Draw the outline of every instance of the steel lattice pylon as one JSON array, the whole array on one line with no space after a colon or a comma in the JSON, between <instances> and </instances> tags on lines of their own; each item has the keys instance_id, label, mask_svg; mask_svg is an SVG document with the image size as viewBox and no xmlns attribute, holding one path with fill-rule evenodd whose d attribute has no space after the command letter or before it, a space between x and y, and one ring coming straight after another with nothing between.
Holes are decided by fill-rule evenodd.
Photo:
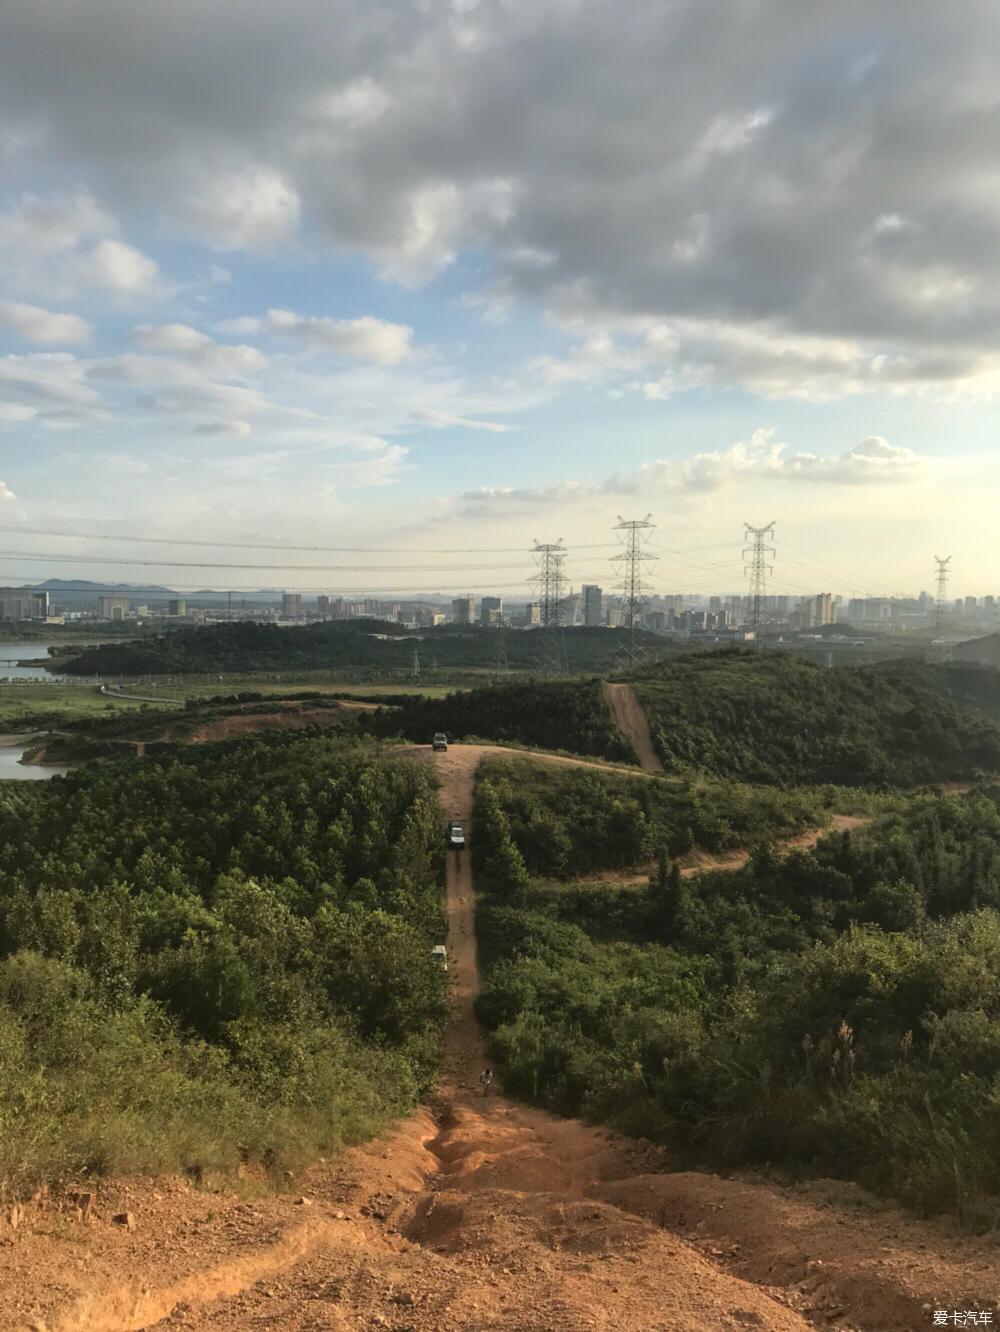
<instances>
[{"instance_id":1,"label":"steel lattice pylon","mask_svg":"<svg viewBox=\"0 0 1000 1332\"><path fill-rule=\"evenodd\" d=\"M773 566L767 563L767 556L776 554L774 547L765 544L767 536L773 536L775 524L772 520L766 527L756 528L745 522L745 539L753 542L744 549L744 560L749 579L749 584L745 616L746 627L752 632L754 650L763 646L763 631L766 619L766 576L773 571Z\"/></svg>"},{"instance_id":2,"label":"steel lattice pylon","mask_svg":"<svg viewBox=\"0 0 1000 1332\"><path fill-rule=\"evenodd\" d=\"M620 516L616 531L623 534L620 538L624 546L623 552L610 560L621 580L615 587L621 594L619 629L620 633L619 644L615 662L616 670L631 670L640 664L645 656L645 650L636 641L636 632L640 627L642 610L646 602L648 590L642 579L643 564L655 562L655 557L642 550L643 532L655 526L650 520L652 515L648 514L642 520L626 520Z\"/></svg>"},{"instance_id":3,"label":"steel lattice pylon","mask_svg":"<svg viewBox=\"0 0 1000 1332\"><path fill-rule=\"evenodd\" d=\"M498 617L495 631L496 637L494 659L494 683L499 683L503 680L509 679L509 669L506 646L506 626L502 610L498 613Z\"/></svg>"},{"instance_id":4,"label":"steel lattice pylon","mask_svg":"<svg viewBox=\"0 0 1000 1332\"><path fill-rule=\"evenodd\" d=\"M535 543L533 553L540 572L531 584L537 589L539 601L540 625L537 666L543 677L566 674L567 666L562 621L564 586L563 562L566 552L561 539L555 543Z\"/></svg>"},{"instance_id":5,"label":"steel lattice pylon","mask_svg":"<svg viewBox=\"0 0 1000 1332\"><path fill-rule=\"evenodd\" d=\"M942 661L951 661L951 644L946 640L947 620L947 588L951 556L943 558L935 557L937 583L935 613L935 635L942 640L941 649Z\"/></svg>"}]
</instances>

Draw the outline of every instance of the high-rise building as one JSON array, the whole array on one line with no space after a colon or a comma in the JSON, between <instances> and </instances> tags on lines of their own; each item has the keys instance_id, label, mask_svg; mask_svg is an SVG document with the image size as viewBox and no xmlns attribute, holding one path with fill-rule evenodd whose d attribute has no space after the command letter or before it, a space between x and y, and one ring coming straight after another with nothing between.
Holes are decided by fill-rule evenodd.
<instances>
[{"instance_id":1,"label":"high-rise building","mask_svg":"<svg viewBox=\"0 0 1000 1332\"><path fill-rule=\"evenodd\" d=\"M168 601L168 613L172 616L184 616L186 613L186 601L183 599L172 599Z\"/></svg>"},{"instance_id":2,"label":"high-rise building","mask_svg":"<svg viewBox=\"0 0 1000 1332\"><path fill-rule=\"evenodd\" d=\"M46 619L49 614L48 592L27 588L0 588L0 618L7 620L19 620Z\"/></svg>"},{"instance_id":3,"label":"high-rise building","mask_svg":"<svg viewBox=\"0 0 1000 1332\"><path fill-rule=\"evenodd\" d=\"M282 597L282 613L284 618L289 619L295 619L300 618L302 613L301 604L301 595L293 593L284 593Z\"/></svg>"},{"instance_id":4,"label":"high-rise building","mask_svg":"<svg viewBox=\"0 0 1000 1332\"><path fill-rule=\"evenodd\" d=\"M976 612L978 608L977 598L974 596L966 596L964 608L967 614L971 614Z\"/></svg>"},{"instance_id":5,"label":"high-rise building","mask_svg":"<svg viewBox=\"0 0 1000 1332\"><path fill-rule=\"evenodd\" d=\"M525 624L531 626L541 624L541 606L539 602L533 602L526 605L524 619Z\"/></svg>"},{"instance_id":6,"label":"high-rise building","mask_svg":"<svg viewBox=\"0 0 1000 1332\"><path fill-rule=\"evenodd\" d=\"M603 589L597 585L583 585L582 589L583 605L583 622L586 627L597 627L603 625L604 621L603 612Z\"/></svg>"},{"instance_id":7,"label":"high-rise building","mask_svg":"<svg viewBox=\"0 0 1000 1332\"><path fill-rule=\"evenodd\" d=\"M317 595L317 611L320 617L326 619L330 617L331 611L331 599L329 595Z\"/></svg>"},{"instance_id":8,"label":"high-rise building","mask_svg":"<svg viewBox=\"0 0 1000 1332\"><path fill-rule=\"evenodd\" d=\"M125 619L128 615L129 609L129 599L127 595L119 594L100 594L99 599L99 614L101 619L112 621Z\"/></svg>"},{"instance_id":9,"label":"high-rise building","mask_svg":"<svg viewBox=\"0 0 1000 1332\"><path fill-rule=\"evenodd\" d=\"M453 622L459 625L471 625L475 618L475 600L473 595L467 595L459 598L454 598L452 602Z\"/></svg>"},{"instance_id":10,"label":"high-rise building","mask_svg":"<svg viewBox=\"0 0 1000 1332\"><path fill-rule=\"evenodd\" d=\"M834 611L831 593L822 593L804 601L800 609L800 623L802 628L814 628L834 623Z\"/></svg>"},{"instance_id":11,"label":"high-rise building","mask_svg":"<svg viewBox=\"0 0 1000 1332\"><path fill-rule=\"evenodd\" d=\"M481 598L480 609L480 624L487 626L494 625L498 623L502 616L502 597L485 596Z\"/></svg>"}]
</instances>

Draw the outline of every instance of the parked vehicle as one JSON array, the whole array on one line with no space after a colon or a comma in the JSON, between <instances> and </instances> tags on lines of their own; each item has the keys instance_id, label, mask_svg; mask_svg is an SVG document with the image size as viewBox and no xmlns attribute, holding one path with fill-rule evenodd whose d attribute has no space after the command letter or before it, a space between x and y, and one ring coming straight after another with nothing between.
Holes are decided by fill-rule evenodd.
<instances>
[{"instance_id":1,"label":"parked vehicle","mask_svg":"<svg viewBox=\"0 0 1000 1332\"><path fill-rule=\"evenodd\" d=\"M448 967L447 951L445 945L435 945L431 951L431 955L435 962L440 966L442 970L447 971Z\"/></svg>"},{"instance_id":2,"label":"parked vehicle","mask_svg":"<svg viewBox=\"0 0 1000 1332\"><path fill-rule=\"evenodd\" d=\"M450 848L457 850L462 850L466 846L464 832L461 822L453 820L448 823L447 830L447 841Z\"/></svg>"},{"instance_id":3,"label":"parked vehicle","mask_svg":"<svg viewBox=\"0 0 1000 1332\"><path fill-rule=\"evenodd\" d=\"M438 732L434 734L432 741L432 748L436 751L446 751L448 747L447 735L443 732Z\"/></svg>"}]
</instances>

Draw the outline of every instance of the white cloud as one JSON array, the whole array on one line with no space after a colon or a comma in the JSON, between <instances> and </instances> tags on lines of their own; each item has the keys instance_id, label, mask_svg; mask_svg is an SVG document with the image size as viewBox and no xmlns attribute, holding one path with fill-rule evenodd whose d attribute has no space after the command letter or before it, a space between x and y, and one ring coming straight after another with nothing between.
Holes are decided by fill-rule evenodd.
<instances>
[{"instance_id":1,"label":"white cloud","mask_svg":"<svg viewBox=\"0 0 1000 1332\"><path fill-rule=\"evenodd\" d=\"M205 423L195 426L195 434L211 436L242 438L252 434L252 428L248 423L240 420L230 420Z\"/></svg>"},{"instance_id":2,"label":"white cloud","mask_svg":"<svg viewBox=\"0 0 1000 1332\"><path fill-rule=\"evenodd\" d=\"M80 257L79 270L81 277L90 285L128 294L144 294L154 291L160 280L159 266L154 261L133 247L117 240L105 239L97 244L89 253Z\"/></svg>"},{"instance_id":3,"label":"white cloud","mask_svg":"<svg viewBox=\"0 0 1000 1332\"><path fill-rule=\"evenodd\" d=\"M220 344L198 329L177 323L166 325L141 324L132 329L131 342L145 352L173 353L192 366L198 367L204 374L224 378L237 377L263 369L268 363L267 357L256 348L246 344Z\"/></svg>"},{"instance_id":4,"label":"white cloud","mask_svg":"<svg viewBox=\"0 0 1000 1332\"><path fill-rule=\"evenodd\" d=\"M16 499L15 495L6 484L0 481L0 500L8 501Z\"/></svg>"},{"instance_id":5,"label":"white cloud","mask_svg":"<svg viewBox=\"0 0 1000 1332\"><path fill-rule=\"evenodd\" d=\"M219 331L233 333L263 333L297 340L313 348L331 351L343 356L384 365L395 365L412 359L416 354L411 344L413 328L368 316L352 319L305 316L281 309L271 309L264 318L246 317L225 322L219 325Z\"/></svg>"},{"instance_id":6,"label":"white cloud","mask_svg":"<svg viewBox=\"0 0 1000 1332\"><path fill-rule=\"evenodd\" d=\"M0 214L0 280L8 291L39 293L50 299L71 297L90 290L103 290L122 297L155 296L163 293L162 275L156 262L137 249L115 238L118 227L115 219L87 193L43 199L27 194Z\"/></svg>"},{"instance_id":7,"label":"white cloud","mask_svg":"<svg viewBox=\"0 0 1000 1332\"><path fill-rule=\"evenodd\" d=\"M628 472L614 474L601 481L570 480L537 487L483 487L460 495L462 503L522 509L568 505L597 496L642 496L643 501L666 503L685 495L710 494L742 482L766 481L821 483L860 487L918 480L924 469L921 459L908 448L893 445L876 435L838 455L824 457L804 452L788 452L788 446L775 440L773 428L761 428L748 439L717 451L697 453L685 458L651 460Z\"/></svg>"},{"instance_id":8,"label":"white cloud","mask_svg":"<svg viewBox=\"0 0 1000 1332\"><path fill-rule=\"evenodd\" d=\"M514 427L509 425L495 422L478 420L463 416L431 409L416 409L412 414L413 419L423 424L437 428L460 427L493 433L507 433Z\"/></svg>"},{"instance_id":9,"label":"white cloud","mask_svg":"<svg viewBox=\"0 0 1000 1332\"><path fill-rule=\"evenodd\" d=\"M211 245L256 250L290 246L367 254L385 276L413 285L464 256L475 255L494 318L518 299L559 312L570 294L586 292L595 333L637 319L735 330L773 329L793 347L811 339L855 345L860 368L879 359L921 367L943 347L958 351L941 380L967 378L967 367L991 353L1000 304L999 206L995 183L996 72L986 55L1000 42L1000 12L979 0L886 0L845 16L800 0L708 1L664 7L661 0L634 0L627 25L603 0L537 0L534 4L343 3L310 6L290 24L280 0L254 0L234 26L232 0L175 0L161 21L122 1L70 7L54 25L47 4L7 0L0 60L0 110L9 160L47 180L71 162L76 179L97 181L116 215L153 215ZM103 209L82 193L52 205L26 204L38 221L17 251L77 254L80 264L49 265L45 301L91 276L126 294L152 278L142 263L100 248L116 236ZM794 378L763 369L759 392L781 394ZM11 264L22 285L41 277L36 265ZM894 392L920 390L920 376L899 375ZM847 391L820 368L820 394Z\"/></svg>"},{"instance_id":10,"label":"white cloud","mask_svg":"<svg viewBox=\"0 0 1000 1332\"><path fill-rule=\"evenodd\" d=\"M86 365L67 353L34 353L29 355L10 355L0 359L0 414L10 421L38 420L50 426L75 426L97 422L106 416L103 401L98 393L84 381Z\"/></svg>"},{"instance_id":11,"label":"white cloud","mask_svg":"<svg viewBox=\"0 0 1000 1332\"><path fill-rule=\"evenodd\" d=\"M188 326L180 324L159 325L141 324L132 329L131 341L143 351L160 352L181 352L200 351L215 344L207 334Z\"/></svg>"},{"instance_id":12,"label":"white cloud","mask_svg":"<svg viewBox=\"0 0 1000 1332\"><path fill-rule=\"evenodd\" d=\"M74 314L54 313L37 306L0 300L0 326L7 328L29 341L40 343L82 343L88 340L92 331L91 326L82 318Z\"/></svg>"},{"instance_id":13,"label":"white cloud","mask_svg":"<svg viewBox=\"0 0 1000 1332\"><path fill-rule=\"evenodd\" d=\"M297 193L277 172L267 166L256 166L209 179L194 188L183 203L175 210L185 225L212 245L221 249L271 250L292 241L299 223L300 203Z\"/></svg>"},{"instance_id":14,"label":"white cloud","mask_svg":"<svg viewBox=\"0 0 1000 1332\"><path fill-rule=\"evenodd\" d=\"M839 455L824 457L804 452L789 453L785 444L774 441L774 429L759 429L746 441L739 441L725 450L695 454L688 459L654 460L629 473L613 475L602 484L602 492L618 494L681 491L714 491L739 478L753 477L795 482L829 483L860 486L872 484L899 483L913 480L921 472L921 459L908 448L891 445L883 437L873 436Z\"/></svg>"}]
</instances>

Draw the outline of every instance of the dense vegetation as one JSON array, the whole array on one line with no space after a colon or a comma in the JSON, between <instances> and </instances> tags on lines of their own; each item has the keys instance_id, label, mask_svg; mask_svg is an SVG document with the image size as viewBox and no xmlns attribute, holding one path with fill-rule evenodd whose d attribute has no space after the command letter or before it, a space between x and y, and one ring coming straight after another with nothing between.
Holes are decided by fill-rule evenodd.
<instances>
[{"instance_id":1,"label":"dense vegetation","mask_svg":"<svg viewBox=\"0 0 1000 1332\"><path fill-rule=\"evenodd\" d=\"M107 643L81 651L56 669L68 674L136 677L200 672L211 673L334 670L372 668L405 675L411 671L414 647L418 649L424 668L492 668L496 650L496 631L476 625L462 626L448 625L412 632L395 623L358 619L288 627L248 621L200 626L124 643ZM571 672L610 670L618 647L617 634L602 628L576 628L564 630L567 663ZM538 658L538 630L507 632L506 653L510 669L532 671ZM644 633L639 637L648 646L666 652L666 641Z\"/></svg>"},{"instance_id":2,"label":"dense vegetation","mask_svg":"<svg viewBox=\"0 0 1000 1332\"><path fill-rule=\"evenodd\" d=\"M775 1165L855 1179L926 1211L953 1209L971 1226L994 1224L1000 1193L1000 1168L994 1151L1000 1116L1000 793L994 788L961 797L914 795L860 831L830 834L813 849L780 857L763 842L744 869L683 878L665 857L647 885L594 888L531 880L503 810L481 796L476 840L484 867L478 925L481 955L489 973L478 1007L510 1089L563 1113L582 1113L670 1143L680 1158L696 1163Z\"/></svg>"},{"instance_id":3,"label":"dense vegetation","mask_svg":"<svg viewBox=\"0 0 1000 1332\"><path fill-rule=\"evenodd\" d=\"M651 862L663 850L675 857L697 848L714 853L745 846L771 836L781 837L829 822L830 811L851 798L837 789L783 791L716 779L671 778L652 780L643 775L624 782L617 774L584 768L554 768L526 760L490 759L480 768L477 792L477 822L493 828L498 812L529 873L563 880L602 870L635 868ZM473 850L480 868L478 841Z\"/></svg>"},{"instance_id":4,"label":"dense vegetation","mask_svg":"<svg viewBox=\"0 0 1000 1332\"><path fill-rule=\"evenodd\" d=\"M229 1168L244 1158L270 1164L369 1134L431 1084L449 1000L429 948L442 938L440 825L432 778L414 764L383 762L372 744L351 744L305 731L192 749L179 756L86 769L45 784L4 784L0 802L0 1187L18 1187L40 1176L107 1168Z\"/></svg>"},{"instance_id":5,"label":"dense vegetation","mask_svg":"<svg viewBox=\"0 0 1000 1332\"><path fill-rule=\"evenodd\" d=\"M880 666L877 673L897 686L935 690L959 706L978 709L994 718L1000 718L1000 670L993 666L970 662L953 661L949 663L893 663Z\"/></svg>"},{"instance_id":6,"label":"dense vegetation","mask_svg":"<svg viewBox=\"0 0 1000 1332\"><path fill-rule=\"evenodd\" d=\"M420 700L375 717L374 730L380 736L401 735L415 743L428 743L435 731L442 730L452 739L481 738L500 744L520 744L552 750L562 750L634 764L637 760L634 751L612 722L600 679L578 681L512 683L453 694L442 700Z\"/></svg>"},{"instance_id":7,"label":"dense vegetation","mask_svg":"<svg viewBox=\"0 0 1000 1332\"><path fill-rule=\"evenodd\" d=\"M1000 772L1000 727L981 713L960 707L920 668L867 667L826 670L797 656L734 651L691 655L639 672L633 684L649 721L654 744L667 771L697 770L750 782L789 785L832 783L876 787L916 785L936 780L966 780L981 771Z\"/></svg>"}]
</instances>

